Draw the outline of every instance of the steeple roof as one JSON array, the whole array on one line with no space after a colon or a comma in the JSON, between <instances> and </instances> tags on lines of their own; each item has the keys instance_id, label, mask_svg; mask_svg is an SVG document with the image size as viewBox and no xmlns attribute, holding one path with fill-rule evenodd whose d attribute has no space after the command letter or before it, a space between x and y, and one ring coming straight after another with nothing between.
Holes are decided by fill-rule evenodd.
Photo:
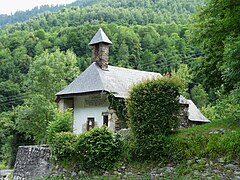
<instances>
[{"instance_id":1,"label":"steeple roof","mask_svg":"<svg viewBox=\"0 0 240 180\"><path fill-rule=\"evenodd\" d=\"M93 45L98 43L102 43L103 41L103 43L112 44L112 43L102 29L101 27L92 39L89 44L89 45Z\"/></svg>"}]
</instances>

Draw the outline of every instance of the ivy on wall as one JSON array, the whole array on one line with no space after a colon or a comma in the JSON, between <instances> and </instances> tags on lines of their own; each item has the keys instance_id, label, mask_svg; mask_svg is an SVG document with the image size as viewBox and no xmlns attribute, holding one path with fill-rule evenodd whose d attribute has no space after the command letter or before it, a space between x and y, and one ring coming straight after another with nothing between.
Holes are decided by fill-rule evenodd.
<instances>
[{"instance_id":1,"label":"ivy on wall","mask_svg":"<svg viewBox=\"0 0 240 180\"><path fill-rule=\"evenodd\" d=\"M107 97L110 104L109 107L109 109L114 109L116 112L116 114L119 120L121 129L126 128L128 127L127 122L127 110L126 106L125 99L121 98L117 98L112 94L108 94L108 96Z\"/></svg>"}]
</instances>

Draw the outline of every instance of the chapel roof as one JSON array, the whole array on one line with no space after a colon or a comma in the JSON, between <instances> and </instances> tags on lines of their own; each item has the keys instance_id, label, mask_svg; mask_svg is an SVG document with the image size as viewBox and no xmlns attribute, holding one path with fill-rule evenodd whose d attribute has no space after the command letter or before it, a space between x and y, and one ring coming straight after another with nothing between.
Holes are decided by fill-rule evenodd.
<instances>
[{"instance_id":1,"label":"chapel roof","mask_svg":"<svg viewBox=\"0 0 240 180\"><path fill-rule=\"evenodd\" d=\"M133 84L145 79L152 79L160 77L162 77L163 76L159 73L143 71L113 66L108 65L108 70L104 71L94 62L82 73L71 83L65 88L61 91L56 94L57 96L70 95L86 93L101 91L103 91L111 93L116 97L122 98L126 98L128 95L128 91Z\"/></svg>"},{"instance_id":2,"label":"chapel roof","mask_svg":"<svg viewBox=\"0 0 240 180\"><path fill-rule=\"evenodd\" d=\"M187 99L181 95L180 94L179 100L180 104L184 104L188 105L188 118L190 121L201 122L209 122L211 121L207 119L200 111L193 102L192 100L188 99Z\"/></svg>"}]
</instances>

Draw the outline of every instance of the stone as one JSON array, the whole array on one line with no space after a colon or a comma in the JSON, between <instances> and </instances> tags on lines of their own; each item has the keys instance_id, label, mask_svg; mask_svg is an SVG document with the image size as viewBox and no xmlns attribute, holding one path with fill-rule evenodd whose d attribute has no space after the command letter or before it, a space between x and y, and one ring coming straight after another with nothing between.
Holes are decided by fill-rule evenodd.
<instances>
[{"instance_id":1,"label":"stone","mask_svg":"<svg viewBox=\"0 0 240 180\"><path fill-rule=\"evenodd\" d=\"M7 177L14 171L12 170L0 170L0 180L6 178L4 179L9 179Z\"/></svg>"},{"instance_id":2,"label":"stone","mask_svg":"<svg viewBox=\"0 0 240 180\"><path fill-rule=\"evenodd\" d=\"M201 163L202 160L201 159L197 159L196 161L197 163Z\"/></svg>"},{"instance_id":3,"label":"stone","mask_svg":"<svg viewBox=\"0 0 240 180\"><path fill-rule=\"evenodd\" d=\"M27 179L44 178L49 176L51 171L51 167L52 165L50 162L50 149L47 145L44 145L40 146L21 146L19 147L14 168L13 176L13 180L23 179Z\"/></svg>"},{"instance_id":4,"label":"stone","mask_svg":"<svg viewBox=\"0 0 240 180\"><path fill-rule=\"evenodd\" d=\"M171 173L172 172L174 168L172 167L166 167L165 172L167 173Z\"/></svg>"},{"instance_id":5,"label":"stone","mask_svg":"<svg viewBox=\"0 0 240 180\"><path fill-rule=\"evenodd\" d=\"M226 169L231 170L235 170L237 167L235 165L231 164L228 164L224 166Z\"/></svg>"},{"instance_id":6,"label":"stone","mask_svg":"<svg viewBox=\"0 0 240 180\"><path fill-rule=\"evenodd\" d=\"M127 168L124 166L122 166L121 169L124 170Z\"/></svg>"},{"instance_id":7,"label":"stone","mask_svg":"<svg viewBox=\"0 0 240 180\"><path fill-rule=\"evenodd\" d=\"M74 177L78 174L74 171L72 172L71 173L71 177Z\"/></svg>"},{"instance_id":8,"label":"stone","mask_svg":"<svg viewBox=\"0 0 240 180\"><path fill-rule=\"evenodd\" d=\"M193 173L194 175L199 176L200 174L200 172L196 170L194 170Z\"/></svg>"},{"instance_id":9,"label":"stone","mask_svg":"<svg viewBox=\"0 0 240 180\"><path fill-rule=\"evenodd\" d=\"M219 158L218 161L220 163L225 163L225 162L224 158Z\"/></svg>"},{"instance_id":10,"label":"stone","mask_svg":"<svg viewBox=\"0 0 240 180\"><path fill-rule=\"evenodd\" d=\"M135 175L131 172L126 172L125 174L128 176L132 176Z\"/></svg>"},{"instance_id":11,"label":"stone","mask_svg":"<svg viewBox=\"0 0 240 180\"><path fill-rule=\"evenodd\" d=\"M221 129L218 130L223 134L225 133L225 131L222 127Z\"/></svg>"},{"instance_id":12,"label":"stone","mask_svg":"<svg viewBox=\"0 0 240 180\"><path fill-rule=\"evenodd\" d=\"M213 162L211 161L209 161L209 165L212 166L213 164Z\"/></svg>"}]
</instances>

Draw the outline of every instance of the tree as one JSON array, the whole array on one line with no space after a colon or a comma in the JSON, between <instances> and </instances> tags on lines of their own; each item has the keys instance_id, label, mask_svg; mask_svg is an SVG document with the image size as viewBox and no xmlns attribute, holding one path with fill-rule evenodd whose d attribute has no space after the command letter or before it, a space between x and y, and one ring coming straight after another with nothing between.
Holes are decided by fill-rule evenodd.
<instances>
[{"instance_id":1,"label":"tree","mask_svg":"<svg viewBox=\"0 0 240 180\"><path fill-rule=\"evenodd\" d=\"M6 163L8 156L9 156L4 149L6 149L8 138L12 133L12 132L15 128L14 122L12 120L13 113L9 112L2 112L0 115L0 162L5 161Z\"/></svg>"},{"instance_id":2,"label":"tree","mask_svg":"<svg viewBox=\"0 0 240 180\"><path fill-rule=\"evenodd\" d=\"M9 80L7 81L0 82L0 103L1 101L0 108L0 112L5 111L7 111L11 109L12 107L17 105L23 102L23 98L24 96L20 94L20 89L19 84L13 82Z\"/></svg>"},{"instance_id":3,"label":"tree","mask_svg":"<svg viewBox=\"0 0 240 180\"><path fill-rule=\"evenodd\" d=\"M156 55L151 52L152 51L146 50L142 53L142 55L141 60L140 60L138 68L139 69L147 71L155 71L156 69Z\"/></svg>"},{"instance_id":4,"label":"tree","mask_svg":"<svg viewBox=\"0 0 240 180\"><path fill-rule=\"evenodd\" d=\"M230 48L235 53L234 56L239 57L239 51L235 51L236 49L230 45L239 42L240 26L239 28L240 20L240 0L210 0L204 8L200 12L197 17L197 23L195 26L195 32L196 42L202 45L205 53L206 58L202 62L199 70L198 68L198 75L202 74L201 75L205 77L204 85L208 88L212 87L213 88L219 87L223 84L227 92L234 88L234 84L239 82L239 78L237 78L237 73L232 73L232 71L227 71L233 66L234 68L238 66L239 58L232 58L230 54L228 54ZM229 64L229 60L233 62ZM226 60L228 61L226 64Z\"/></svg>"},{"instance_id":5,"label":"tree","mask_svg":"<svg viewBox=\"0 0 240 180\"><path fill-rule=\"evenodd\" d=\"M56 51L52 53L44 52L39 56L37 56L30 66L28 76L26 81L27 91L26 89L27 94L32 97L26 99L23 105L16 108L17 117L16 120L17 128L20 132L24 132L28 135L33 136L37 143L46 142L46 128L48 125L48 123L52 121L55 107L55 94L59 91L71 81L78 74L79 70L76 66L76 55L70 51L65 52L60 52L60 50L56 50Z\"/></svg>"},{"instance_id":6,"label":"tree","mask_svg":"<svg viewBox=\"0 0 240 180\"><path fill-rule=\"evenodd\" d=\"M32 136L37 144L44 143L46 143L47 133L46 134L46 129L50 121L52 121L55 109L56 108L54 104L48 98L43 96L44 95L36 94L31 94L31 99L27 99L25 103L21 106L20 106L15 109L15 113L17 114L16 121L16 127L19 132L23 132L24 133L28 136Z\"/></svg>"},{"instance_id":7,"label":"tree","mask_svg":"<svg viewBox=\"0 0 240 180\"><path fill-rule=\"evenodd\" d=\"M59 49L54 52L50 53L46 51L41 54L42 55L37 56L30 66L29 73L26 81L26 85L29 93L37 93L42 95L48 99L52 102L54 102L55 96L55 94L59 91L69 83L79 74L79 70L76 65L77 63L77 59L75 54L70 51L65 52L67 53L62 52L61 53Z\"/></svg>"},{"instance_id":8,"label":"tree","mask_svg":"<svg viewBox=\"0 0 240 180\"><path fill-rule=\"evenodd\" d=\"M175 69L171 71L172 75L172 76L176 76L181 81L181 85L179 90L181 94L182 95L188 98L189 98L189 93L188 95L189 87L190 83L192 82L192 78L193 78L188 69L188 66L185 64L180 64L180 66L178 70L177 71L176 73Z\"/></svg>"},{"instance_id":9,"label":"tree","mask_svg":"<svg viewBox=\"0 0 240 180\"><path fill-rule=\"evenodd\" d=\"M208 101L208 95L205 91L201 84L200 84L196 86L194 86L191 90L191 98L197 106L199 108L201 108L207 105Z\"/></svg>"},{"instance_id":10,"label":"tree","mask_svg":"<svg viewBox=\"0 0 240 180\"><path fill-rule=\"evenodd\" d=\"M240 34L238 37L234 38L231 37L226 40L226 44L225 46L223 59L224 61L223 67L220 69L223 71L224 83L227 84L228 87L237 87L237 83L238 85L240 82L240 78L239 74L240 68Z\"/></svg>"},{"instance_id":11,"label":"tree","mask_svg":"<svg viewBox=\"0 0 240 180\"><path fill-rule=\"evenodd\" d=\"M119 48L117 56L118 60L118 65L122 66L123 67L128 67L128 65L129 61L128 63L129 54L128 47L125 42L124 40L120 45Z\"/></svg>"}]
</instances>

